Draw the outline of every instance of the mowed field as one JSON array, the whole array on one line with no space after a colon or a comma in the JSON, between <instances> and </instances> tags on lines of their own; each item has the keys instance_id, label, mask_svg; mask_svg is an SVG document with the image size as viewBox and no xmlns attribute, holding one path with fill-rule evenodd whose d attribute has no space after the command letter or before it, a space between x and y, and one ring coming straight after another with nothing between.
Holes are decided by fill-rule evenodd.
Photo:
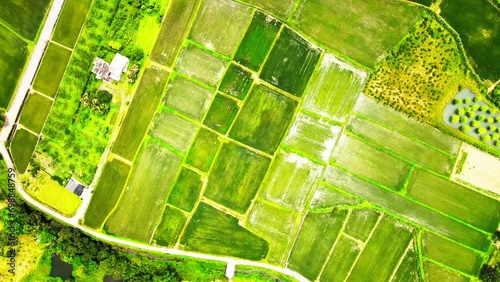
<instances>
[{"instance_id":1,"label":"mowed field","mask_svg":"<svg viewBox=\"0 0 500 282\"><path fill-rule=\"evenodd\" d=\"M54 43L50 43L45 53L41 64L34 81L33 88L38 91L50 97L54 97L55 96L64 73L68 62L72 52Z\"/></svg>"},{"instance_id":2,"label":"mowed field","mask_svg":"<svg viewBox=\"0 0 500 282\"><path fill-rule=\"evenodd\" d=\"M43 21L48 10L51 0L26 0L22 1L0 1L0 21L8 26L23 37L30 41L34 40Z\"/></svg>"},{"instance_id":3,"label":"mowed field","mask_svg":"<svg viewBox=\"0 0 500 282\"><path fill-rule=\"evenodd\" d=\"M77 39L90 7L92 0L66 0L60 15L55 29L53 35L51 39L70 48L73 48Z\"/></svg>"},{"instance_id":4,"label":"mowed field","mask_svg":"<svg viewBox=\"0 0 500 282\"><path fill-rule=\"evenodd\" d=\"M18 172L21 174L25 172L31 159L36 146L38 141L38 136L33 134L23 128L16 130L10 146L10 150L12 154L13 161L16 167Z\"/></svg>"},{"instance_id":5,"label":"mowed field","mask_svg":"<svg viewBox=\"0 0 500 282\"><path fill-rule=\"evenodd\" d=\"M52 105L52 101L46 97L43 96L35 92L34 92L29 95L25 104L22 109L20 118L19 122L33 132L40 133L42 129L48 114Z\"/></svg>"}]
</instances>

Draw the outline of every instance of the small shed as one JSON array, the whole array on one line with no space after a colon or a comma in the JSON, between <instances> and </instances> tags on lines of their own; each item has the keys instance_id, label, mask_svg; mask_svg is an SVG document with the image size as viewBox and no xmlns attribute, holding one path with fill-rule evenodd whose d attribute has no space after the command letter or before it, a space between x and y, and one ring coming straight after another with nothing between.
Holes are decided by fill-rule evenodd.
<instances>
[{"instance_id":1,"label":"small shed","mask_svg":"<svg viewBox=\"0 0 500 282\"><path fill-rule=\"evenodd\" d=\"M99 79L109 80L108 79L110 71L110 65L105 61L101 58L97 57L96 58L93 63L92 73L96 74L96 78Z\"/></svg>"},{"instance_id":2,"label":"small shed","mask_svg":"<svg viewBox=\"0 0 500 282\"><path fill-rule=\"evenodd\" d=\"M125 72L126 72L129 61L130 60L126 57L118 53L116 53L110 64L110 75L109 73L110 78L116 81L118 81L121 79L121 75Z\"/></svg>"},{"instance_id":3,"label":"small shed","mask_svg":"<svg viewBox=\"0 0 500 282\"><path fill-rule=\"evenodd\" d=\"M235 272L235 264L231 262L228 262L227 267L226 265L226 269L225 276L231 281L233 279Z\"/></svg>"},{"instance_id":4,"label":"small shed","mask_svg":"<svg viewBox=\"0 0 500 282\"><path fill-rule=\"evenodd\" d=\"M68 182L66 186L67 189L78 196L82 196L81 195L86 187L87 186L85 186L77 180L73 178L71 178Z\"/></svg>"}]
</instances>

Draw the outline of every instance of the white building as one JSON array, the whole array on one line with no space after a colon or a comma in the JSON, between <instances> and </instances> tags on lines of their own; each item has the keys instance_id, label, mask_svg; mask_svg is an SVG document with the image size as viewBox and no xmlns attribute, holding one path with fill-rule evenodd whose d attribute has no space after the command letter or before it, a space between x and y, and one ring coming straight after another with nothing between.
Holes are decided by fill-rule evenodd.
<instances>
[{"instance_id":1,"label":"white building","mask_svg":"<svg viewBox=\"0 0 500 282\"><path fill-rule=\"evenodd\" d=\"M109 82L110 80L118 81L121 79L121 75L126 71L128 66L129 60L128 58L118 53L116 53L110 64L98 57L94 61L94 65L92 69L92 73L96 74L96 79L102 79Z\"/></svg>"}]
</instances>

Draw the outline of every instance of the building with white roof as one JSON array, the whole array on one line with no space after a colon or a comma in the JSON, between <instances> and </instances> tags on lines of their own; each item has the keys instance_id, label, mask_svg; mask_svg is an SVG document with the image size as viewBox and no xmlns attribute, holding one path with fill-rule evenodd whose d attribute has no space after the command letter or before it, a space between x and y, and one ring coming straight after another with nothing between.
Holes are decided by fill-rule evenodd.
<instances>
[{"instance_id":1,"label":"building with white roof","mask_svg":"<svg viewBox=\"0 0 500 282\"><path fill-rule=\"evenodd\" d=\"M121 79L121 75L126 71L128 66L129 60L128 58L118 53L116 53L110 64L109 64L101 58L97 57L94 61L94 65L92 69L92 73L96 74L96 79L102 79L108 82L112 81L110 80L118 81Z\"/></svg>"}]
</instances>

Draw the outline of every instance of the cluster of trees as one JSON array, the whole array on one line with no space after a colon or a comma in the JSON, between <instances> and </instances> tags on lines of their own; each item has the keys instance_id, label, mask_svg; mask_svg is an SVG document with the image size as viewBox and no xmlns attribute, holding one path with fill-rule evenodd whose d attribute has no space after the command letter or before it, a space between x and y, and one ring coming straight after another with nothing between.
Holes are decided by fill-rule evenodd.
<instances>
[{"instance_id":1,"label":"cluster of trees","mask_svg":"<svg viewBox=\"0 0 500 282\"><path fill-rule=\"evenodd\" d=\"M500 108L500 85L497 85L491 93L490 96L491 101L498 107Z\"/></svg>"},{"instance_id":2,"label":"cluster of trees","mask_svg":"<svg viewBox=\"0 0 500 282\"><path fill-rule=\"evenodd\" d=\"M112 98L112 94L105 90L98 90L90 92L90 94L86 93L83 94L80 101L82 105L86 106L91 108L91 110L99 115L104 116L108 114L110 110L111 106Z\"/></svg>"}]
</instances>

